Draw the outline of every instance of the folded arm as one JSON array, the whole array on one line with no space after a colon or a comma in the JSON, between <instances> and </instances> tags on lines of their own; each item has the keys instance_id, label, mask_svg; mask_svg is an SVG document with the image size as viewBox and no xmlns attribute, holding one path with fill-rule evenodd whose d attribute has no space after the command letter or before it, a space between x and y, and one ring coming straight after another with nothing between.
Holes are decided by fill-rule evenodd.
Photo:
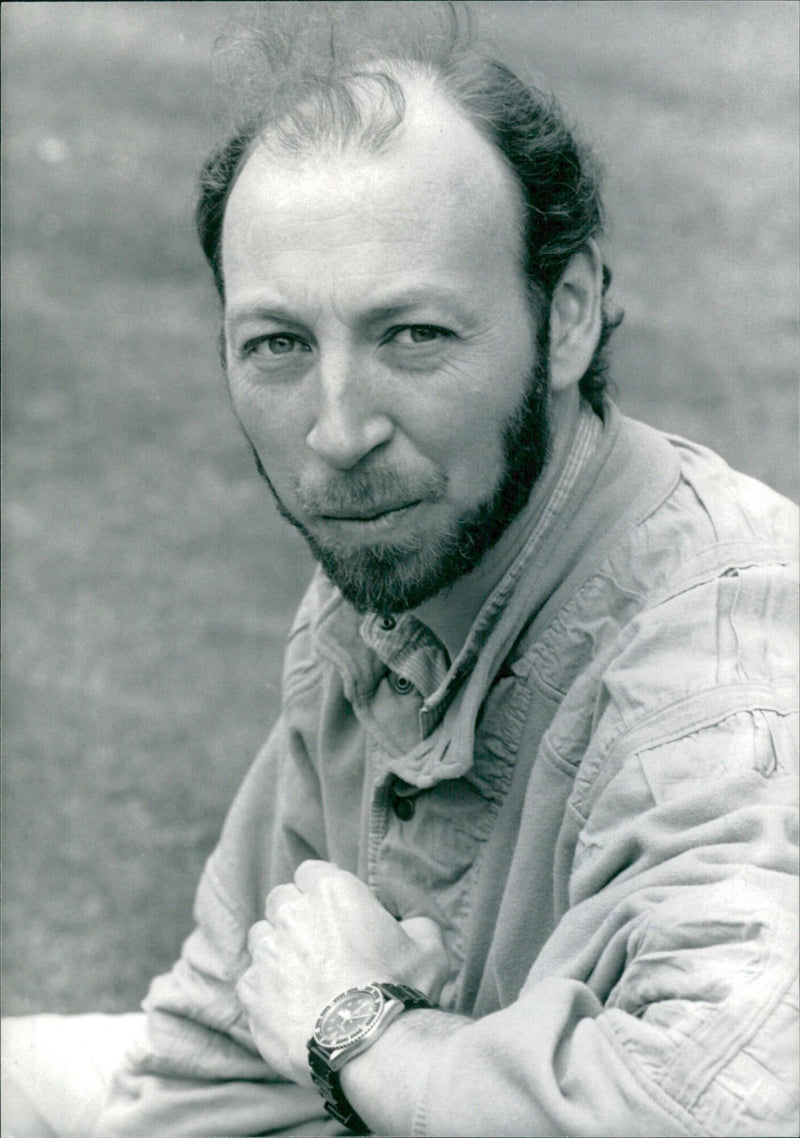
<instances>
[{"instance_id":1,"label":"folded arm","mask_svg":"<svg viewBox=\"0 0 800 1138\"><path fill-rule=\"evenodd\" d=\"M374 1132L443 1135L794 1134L797 1129L796 1031L797 965L795 854L791 837L795 779L758 752L776 736L760 723L745 741L737 723L738 758L731 746L730 723L705 728L693 739L691 758L684 740L629 756L593 805L573 874L574 905L565 913L514 1003L476 1021L436 1011L406 1011L367 1051L346 1063L340 1079L347 1098ZM304 1044L324 1003L349 986L387 978L435 992L430 955L408 951L402 964L395 940L403 931L361 883L352 879L344 917L312 887L287 922L272 910L264 954L257 952L242 994L256 1041L269 1061L280 1067L282 1054L292 1056L283 1069L286 1076L308 1086ZM677 780L676 747L697 776L704 770L699 756L711 748L726 769L721 777ZM285 997L293 973L298 995Z\"/></svg>"},{"instance_id":2,"label":"folded arm","mask_svg":"<svg viewBox=\"0 0 800 1138\"><path fill-rule=\"evenodd\" d=\"M342 1075L343 1090L375 1132L443 1135L795 1134L798 1130L796 777L788 772L792 757L778 745L780 725L749 715L750 731L740 721L709 725L687 740L677 739L627 757L593 805L573 870L572 904L542 951L515 1002L474 1022L432 1011L406 1012L371 1049L349 1062Z\"/></svg>"}]
</instances>

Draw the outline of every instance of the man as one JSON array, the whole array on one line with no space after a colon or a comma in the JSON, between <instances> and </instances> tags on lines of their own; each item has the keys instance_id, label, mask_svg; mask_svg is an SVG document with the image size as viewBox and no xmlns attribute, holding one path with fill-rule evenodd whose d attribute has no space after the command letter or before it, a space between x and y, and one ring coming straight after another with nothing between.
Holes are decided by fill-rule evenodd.
<instances>
[{"instance_id":1,"label":"man","mask_svg":"<svg viewBox=\"0 0 800 1138\"><path fill-rule=\"evenodd\" d=\"M153 982L143 1019L84 1025L95 1046L109 1029L132 1042L93 1130L97 1135L410 1134L789 1134L797 1132L795 854L790 841L794 782L793 509L701 448L624 419L603 395L603 347L614 322L603 306L608 275L596 245L602 219L595 171L551 102L453 35L426 42L339 44L324 70L267 43L262 108L207 164L198 214L201 239L223 299L223 356L234 408L281 513L303 533L320 564L288 638L281 719L238 794L197 894L197 926L172 973ZM51 1098L38 1132L80 1133L92 1114L54 1116ZM80 1025L57 1029L77 1041Z\"/></svg>"}]
</instances>

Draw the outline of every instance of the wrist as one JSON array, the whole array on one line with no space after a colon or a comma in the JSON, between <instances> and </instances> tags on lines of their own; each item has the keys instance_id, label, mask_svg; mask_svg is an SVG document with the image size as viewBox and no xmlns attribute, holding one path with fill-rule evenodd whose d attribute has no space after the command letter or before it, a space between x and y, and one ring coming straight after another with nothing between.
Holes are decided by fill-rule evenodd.
<instances>
[{"instance_id":1,"label":"wrist","mask_svg":"<svg viewBox=\"0 0 800 1138\"><path fill-rule=\"evenodd\" d=\"M428 1078L437 1068L441 1050L453 1034L473 1022L466 1017L449 1014L437 1009L407 1010L388 1027L369 1049L353 1057L339 1073L342 1091L355 1110L368 1125L373 1133L411 1134L420 1101L425 1094Z\"/></svg>"}]
</instances>

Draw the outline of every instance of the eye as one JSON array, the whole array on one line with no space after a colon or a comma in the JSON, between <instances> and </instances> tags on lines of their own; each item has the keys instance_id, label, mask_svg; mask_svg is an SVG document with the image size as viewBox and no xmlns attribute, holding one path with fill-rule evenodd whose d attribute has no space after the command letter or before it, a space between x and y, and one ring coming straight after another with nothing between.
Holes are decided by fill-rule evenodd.
<instances>
[{"instance_id":1,"label":"eye","mask_svg":"<svg viewBox=\"0 0 800 1138\"><path fill-rule=\"evenodd\" d=\"M440 327L429 325L409 325L395 330L390 338L402 345L413 344L429 344L448 337L451 333Z\"/></svg>"},{"instance_id":2,"label":"eye","mask_svg":"<svg viewBox=\"0 0 800 1138\"><path fill-rule=\"evenodd\" d=\"M246 355L271 356L278 356L287 355L301 351L310 351L310 346L297 337L287 333L277 333L261 337L246 344L244 350Z\"/></svg>"}]
</instances>

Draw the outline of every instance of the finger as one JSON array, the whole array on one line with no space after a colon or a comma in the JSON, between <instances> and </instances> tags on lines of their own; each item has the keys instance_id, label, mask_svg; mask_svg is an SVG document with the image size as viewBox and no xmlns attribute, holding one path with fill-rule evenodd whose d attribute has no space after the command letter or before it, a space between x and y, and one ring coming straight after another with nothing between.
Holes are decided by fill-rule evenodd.
<instances>
[{"instance_id":1,"label":"finger","mask_svg":"<svg viewBox=\"0 0 800 1138\"><path fill-rule=\"evenodd\" d=\"M249 995L252 989L251 971L248 969L241 975L235 985L235 992L240 1004L245 1007L247 1006Z\"/></svg>"},{"instance_id":2,"label":"finger","mask_svg":"<svg viewBox=\"0 0 800 1138\"><path fill-rule=\"evenodd\" d=\"M235 993L241 1007L249 1014L251 1006L256 1006L258 1002L258 985L254 970L251 968L244 972L235 985Z\"/></svg>"},{"instance_id":3,"label":"finger","mask_svg":"<svg viewBox=\"0 0 800 1138\"><path fill-rule=\"evenodd\" d=\"M340 875L344 873L335 863L319 860L307 860L300 864L295 872L294 883L301 893L309 892L322 878Z\"/></svg>"},{"instance_id":4,"label":"finger","mask_svg":"<svg viewBox=\"0 0 800 1138\"><path fill-rule=\"evenodd\" d=\"M250 928L247 939L248 949L251 959L253 958L258 950L273 933L272 926L266 921L258 921Z\"/></svg>"},{"instance_id":5,"label":"finger","mask_svg":"<svg viewBox=\"0 0 800 1138\"><path fill-rule=\"evenodd\" d=\"M274 888L267 896L265 904L265 914L268 922L274 923L278 912L281 907L289 902L298 900L301 896L299 889L293 883L284 883Z\"/></svg>"},{"instance_id":6,"label":"finger","mask_svg":"<svg viewBox=\"0 0 800 1138\"><path fill-rule=\"evenodd\" d=\"M423 990L434 1003L439 999L450 972L450 964L440 928L435 922L425 917L413 917L400 922L401 927L408 937L415 943L420 958L417 965L412 983Z\"/></svg>"}]
</instances>

